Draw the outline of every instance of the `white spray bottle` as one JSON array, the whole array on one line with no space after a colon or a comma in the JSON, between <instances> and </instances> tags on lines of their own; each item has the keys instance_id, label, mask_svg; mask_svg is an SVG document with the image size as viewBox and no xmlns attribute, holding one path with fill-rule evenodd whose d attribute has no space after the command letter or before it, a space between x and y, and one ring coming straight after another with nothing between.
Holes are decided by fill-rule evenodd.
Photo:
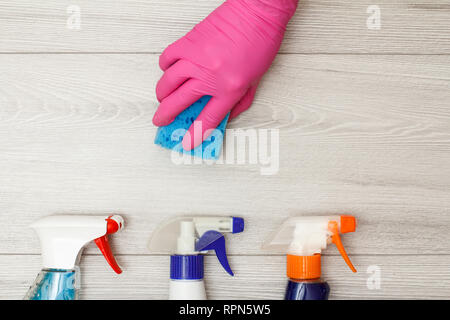
<instances>
[{"instance_id":1,"label":"white spray bottle","mask_svg":"<svg viewBox=\"0 0 450 320\"><path fill-rule=\"evenodd\" d=\"M244 229L244 219L235 217L183 217L172 220L162 226L154 232L149 244L149 248L152 253L167 254L171 254L170 261L170 277L169 300L203 300L207 299L204 282L204 253L210 250L214 250L217 257L223 268L232 276L234 275L229 265L226 252L224 235L221 233L241 233Z\"/></svg>"},{"instance_id":2,"label":"white spray bottle","mask_svg":"<svg viewBox=\"0 0 450 320\"><path fill-rule=\"evenodd\" d=\"M24 299L31 300L73 300L78 299L79 291L79 269L78 265L84 246L90 242L94 241L113 270L119 274L122 272L113 255L108 240L108 235L118 232L124 227L124 222L121 216L116 215L106 216L72 215L57 215L45 217L39 220L31 225L39 237L41 245L43 268L30 288Z\"/></svg>"}]
</instances>

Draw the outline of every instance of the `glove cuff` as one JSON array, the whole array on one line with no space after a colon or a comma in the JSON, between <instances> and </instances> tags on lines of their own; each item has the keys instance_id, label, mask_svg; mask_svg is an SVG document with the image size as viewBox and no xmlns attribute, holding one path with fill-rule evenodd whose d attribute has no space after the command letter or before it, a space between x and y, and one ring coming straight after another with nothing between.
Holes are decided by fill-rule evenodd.
<instances>
[{"instance_id":1,"label":"glove cuff","mask_svg":"<svg viewBox=\"0 0 450 320\"><path fill-rule=\"evenodd\" d=\"M273 24L275 24L284 29L285 29L288 23L294 14L297 8L298 4L298 0L226 0L231 4L236 4L242 7L242 6L264 19Z\"/></svg>"}]
</instances>

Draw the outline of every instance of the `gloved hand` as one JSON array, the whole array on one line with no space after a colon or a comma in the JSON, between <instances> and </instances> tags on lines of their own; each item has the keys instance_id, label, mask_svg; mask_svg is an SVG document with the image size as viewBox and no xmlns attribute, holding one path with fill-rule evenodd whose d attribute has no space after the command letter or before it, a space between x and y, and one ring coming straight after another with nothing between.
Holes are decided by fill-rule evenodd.
<instances>
[{"instance_id":1,"label":"gloved hand","mask_svg":"<svg viewBox=\"0 0 450 320\"><path fill-rule=\"evenodd\" d=\"M213 96L195 121L201 121L201 135L197 128L194 136L193 123L183 140L183 149L190 150L201 144L231 110L230 118L233 118L250 107L260 79L270 66L280 47L286 26L296 9L298 0L227 0L186 35L167 47L160 57L160 66L164 74L157 84L156 91L157 98L160 104L153 118L153 123L157 126L165 126L172 122L179 113L203 96L208 95Z\"/></svg>"}]
</instances>

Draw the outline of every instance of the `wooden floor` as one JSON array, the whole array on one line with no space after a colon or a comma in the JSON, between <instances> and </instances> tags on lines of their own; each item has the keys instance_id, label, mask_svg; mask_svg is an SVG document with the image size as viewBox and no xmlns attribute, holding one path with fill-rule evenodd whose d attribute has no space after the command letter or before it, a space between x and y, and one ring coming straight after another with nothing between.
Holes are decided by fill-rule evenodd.
<instances>
[{"instance_id":1,"label":"wooden floor","mask_svg":"<svg viewBox=\"0 0 450 320\"><path fill-rule=\"evenodd\" d=\"M381 30L367 29L368 8L373 0L302 0L297 14L289 26L281 52L263 81L252 108L231 123L229 128L278 128L280 132L280 166L278 174L264 177L256 165L177 166L170 161L170 153L153 145L156 128L150 123L157 104L154 87L161 74L156 60L164 47L184 34L222 1L218 0L44 0L1 0L0 7L0 209L2 224L0 235L0 299L21 299L40 268L39 241L28 225L40 217L57 213L101 214L118 213L126 217L127 229L113 240L113 249L125 271L123 275L115 276L93 245L88 248L82 264L83 299L143 299L166 298L168 290L168 257L148 254L146 246L152 231L166 219L180 215L202 214L243 216L247 223L246 233L228 238L230 260L237 277L227 277L214 257L207 257L207 283L209 297L215 299L282 299L285 283L284 256L266 254L260 248L263 241L287 217L298 215L353 214L359 218L357 233L344 236L344 243L359 272L352 275L334 248L327 250L324 260L324 276L331 284L333 299L380 299L450 298L450 5L448 0L380 0L376 2L381 11ZM69 5L78 5L81 10L81 30L67 29ZM379 270L380 288L371 286L372 270Z\"/></svg>"}]
</instances>

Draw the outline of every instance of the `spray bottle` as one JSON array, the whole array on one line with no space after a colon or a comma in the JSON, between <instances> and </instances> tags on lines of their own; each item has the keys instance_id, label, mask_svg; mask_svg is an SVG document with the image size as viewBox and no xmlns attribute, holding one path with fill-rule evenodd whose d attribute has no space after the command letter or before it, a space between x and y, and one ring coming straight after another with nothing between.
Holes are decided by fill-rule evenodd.
<instances>
[{"instance_id":1,"label":"spray bottle","mask_svg":"<svg viewBox=\"0 0 450 320\"><path fill-rule=\"evenodd\" d=\"M241 233L244 229L244 219L235 217L208 217L201 216L197 217L183 217L172 220L165 224L155 231L149 243L149 248L152 253L158 253L171 254L170 261L170 275L169 300L203 300L207 299L204 282L204 253L210 250L214 251L222 267L232 276L234 275L229 264L226 251L224 233Z\"/></svg>"},{"instance_id":2,"label":"spray bottle","mask_svg":"<svg viewBox=\"0 0 450 320\"><path fill-rule=\"evenodd\" d=\"M355 217L347 215L331 216L299 217L291 218L284 222L281 227L277 230L270 240L263 245L263 249L279 252L287 253L287 277L289 278L285 296L285 300L327 300L330 289L328 284L321 279L321 251L326 248L328 244L334 243L347 264L354 273L356 271L347 254L341 241L340 234L354 232L356 228L356 221Z\"/></svg>"},{"instance_id":3,"label":"spray bottle","mask_svg":"<svg viewBox=\"0 0 450 320\"><path fill-rule=\"evenodd\" d=\"M118 274L122 272L113 255L108 240L108 235L118 232L124 227L124 222L121 216L116 215L106 216L71 215L55 215L41 219L31 225L39 237L41 245L43 266L34 283L30 288L24 299L29 300L73 300L78 299L80 284L78 265L84 246L93 240L113 270Z\"/></svg>"}]
</instances>

